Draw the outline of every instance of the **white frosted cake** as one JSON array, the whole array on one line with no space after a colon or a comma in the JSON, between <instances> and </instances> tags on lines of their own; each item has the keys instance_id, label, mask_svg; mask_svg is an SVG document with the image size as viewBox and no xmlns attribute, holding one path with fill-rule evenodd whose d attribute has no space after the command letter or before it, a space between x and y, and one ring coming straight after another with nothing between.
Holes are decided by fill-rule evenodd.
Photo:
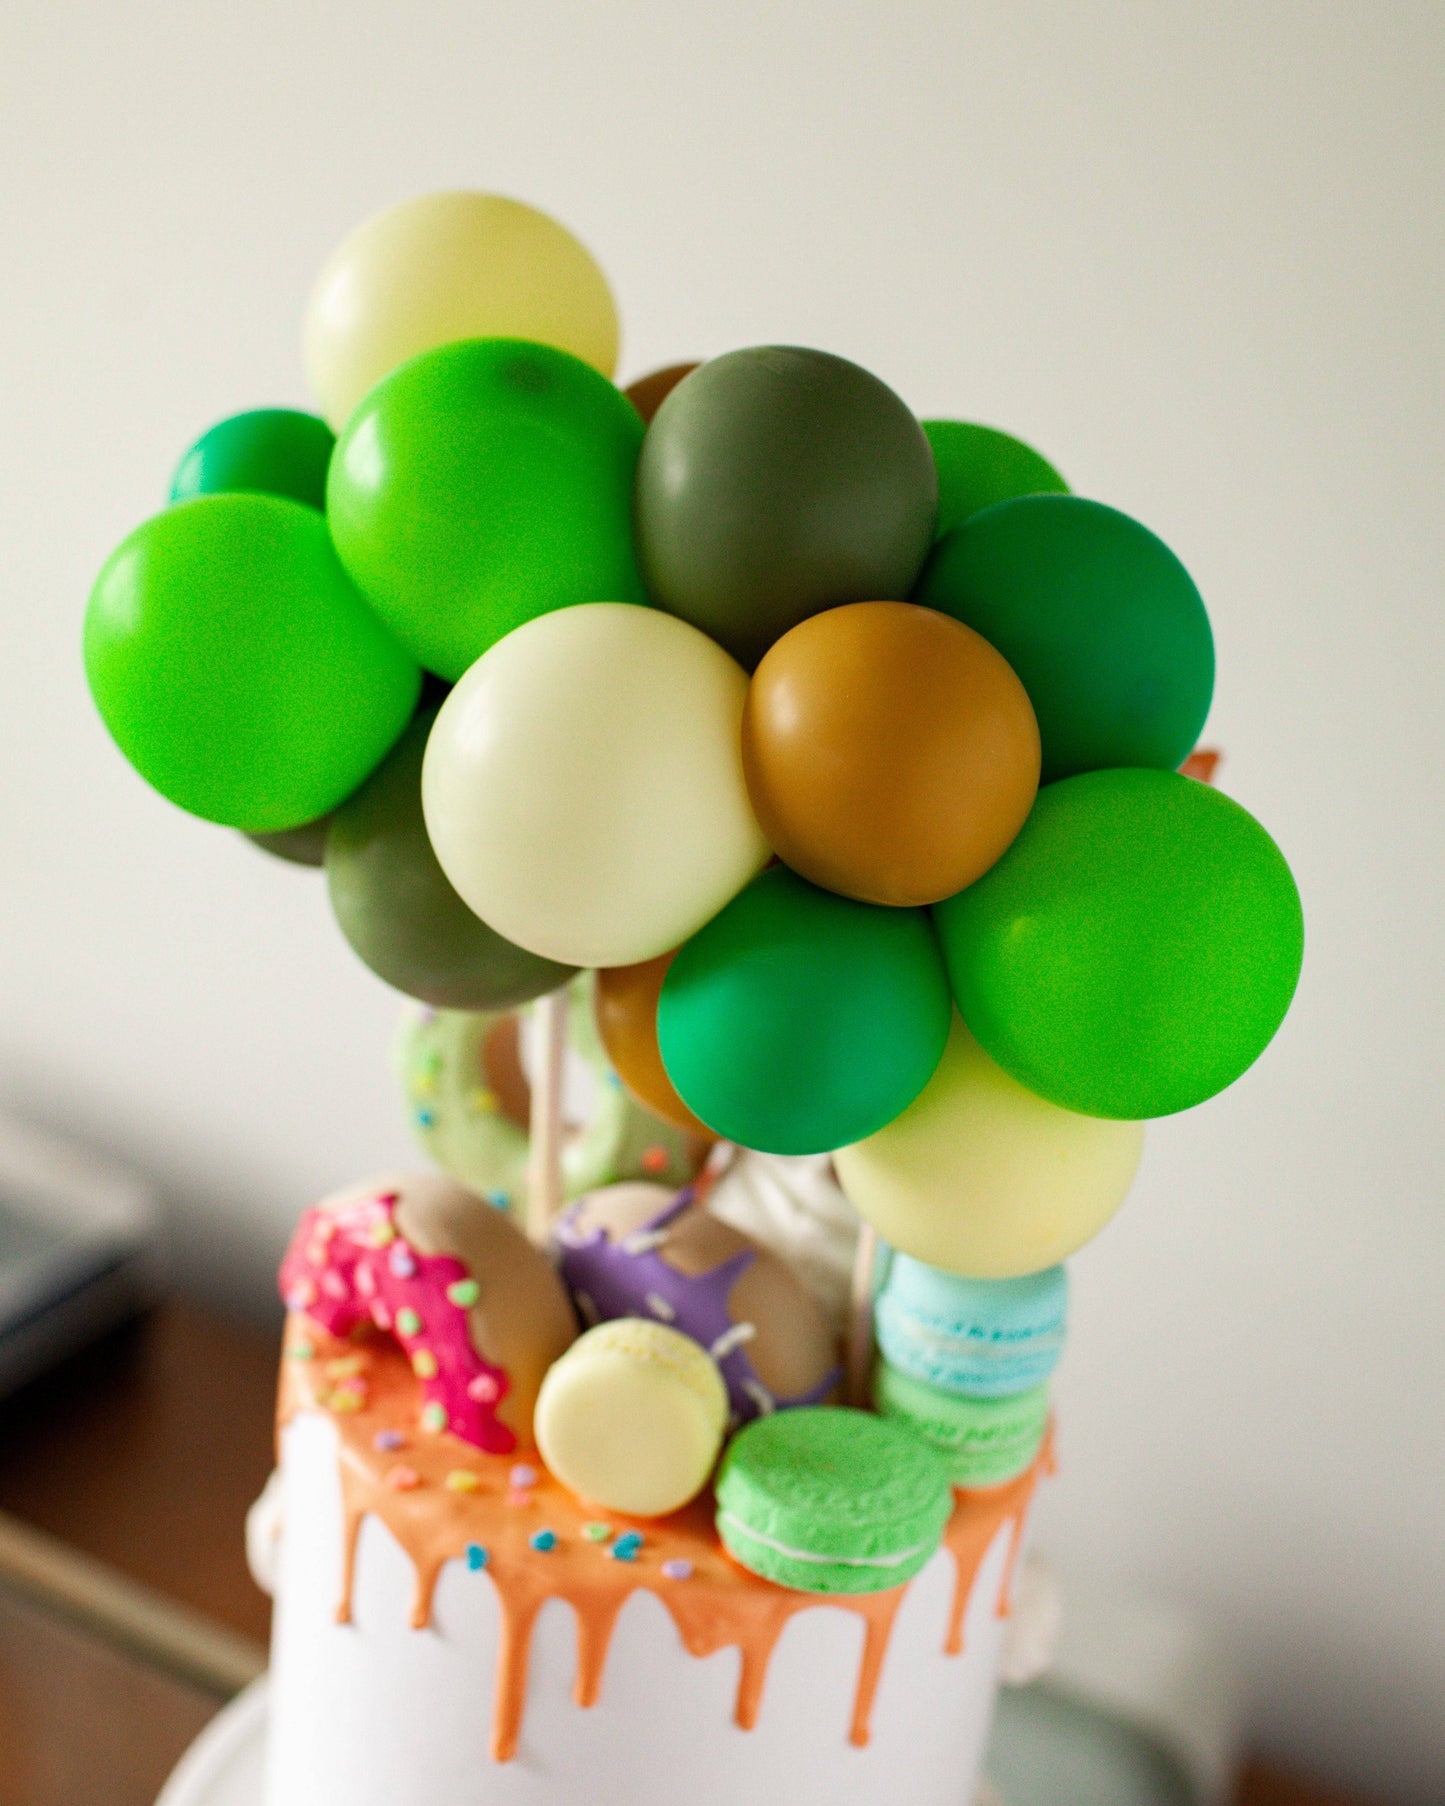
<instances>
[{"instance_id":1,"label":"white frosted cake","mask_svg":"<svg viewBox=\"0 0 1445 1806\"><path fill-rule=\"evenodd\" d=\"M266 1806L512 1806L650 1806L671 1800L883 1806L903 1789L922 1806L963 1806L972 1798L989 1723L1011 1578L1046 1448L1016 1481L955 1496L936 1549L907 1585L848 1595L793 1590L748 1571L720 1543L710 1488L674 1514L645 1520L582 1503L522 1441L489 1454L428 1417L449 1367L427 1379L411 1336L377 1328L373 1309L343 1337L318 1320L343 1303L326 1284L345 1226L318 1240L312 1212L282 1272L291 1298L279 1408L280 1509ZM445 1182L395 1180L346 1195L338 1214L388 1194L396 1230L372 1263L406 1271L421 1317L437 1239L420 1228ZM351 1221L364 1243L386 1234L381 1206L372 1203L370 1226ZM308 1253L319 1258L312 1316L304 1305ZM468 1316L496 1309L484 1275L469 1274L482 1288ZM490 1230L505 1220L480 1203Z\"/></svg>"}]
</instances>

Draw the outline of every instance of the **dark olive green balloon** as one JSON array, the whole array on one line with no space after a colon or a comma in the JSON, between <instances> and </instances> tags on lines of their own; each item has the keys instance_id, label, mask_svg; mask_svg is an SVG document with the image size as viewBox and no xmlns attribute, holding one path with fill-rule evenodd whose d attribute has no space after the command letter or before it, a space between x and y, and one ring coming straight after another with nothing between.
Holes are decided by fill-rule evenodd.
<instances>
[{"instance_id":1,"label":"dark olive green balloon","mask_svg":"<svg viewBox=\"0 0 1445 1806\"><path fill-rule=\"evenodd\" d=\"M1122 767L1177 768L1193 748L1208 712L1215 672L1212 636L1204 605L1189 575L1173 552L1146 527L1110 507L1070 495L1043 494L1007 500L974 516L939 542L912 599L971 626L1002 654L1022 682L1036 713L1042 745L1042 783L1089 770Z\"/></svg>"},{"instance_id":2,"label":"dark olive green balloon","mask_svg":"<svg viewBox=\"0 0 1445 1806\"><path fill-rule=\"evenodd\" d=\"M657 602L710 634L750 668L789 627L826 608L856 601L907 598L932 540L938 492L933 460L924 431L898 396L868 371L829 353L790 347L759 347L730 353L705 363L669 393L648 430L637 472L636 524L642 571Z\"/></svg>"},{"instance_id":3,"label":"dark olive green balloon","mask_svg":"<svg viewBox=\"0 0 1445 1806\"><path fill-rule=\"evenodd\" d=\"M559 987L575 970L527 952L497 934L467 908L445 877L428 840L422 815L420 771L435 711L420 712L382 765L334 814L324 853L330 899L343 935L367 966L393 988L440 1009L479 1010L510 1008Z\"/></svg>"},{"instance_id":4,"label":"dark olive green balloon","mask_svg":"<svg viewBox=\"0 0 1445 1806\"><path fill-rule=\"evenodd\" d=\"M947 420L926 420L921 423L932 449L938 478L938 510L935 537L940 538L983 509L1018 496L1041 493L1068 493L1069 486L1049 461L1025 443L997 429L978 424Z\"/></svg>"},{"instance_id":5,"label":"dark olive green balloon","mask_svg":"<svg viewBox=\"0 0 1445 1806\"><path fill-rule=\"evenodd\" d=\"M249 833L244 836L260 849L288 863L319 869L324 866L326 842L332 818L328 815L292 829L271 833Z\"/></svg>"},{"instance_id":6,"label":"dark olive green balloon","mask_svg":"<svg viewBox=\"0 0 1445 1806\"><path fill-rule=\"evenodd\" d=\"M249 492L276 494L324 511L327 473L336 438L327 423L316 416L289 409L258 409L220 421L189 448L177 468L170 490L170 501L177 502L203 494Z\"/></svg>"}]
</instances>

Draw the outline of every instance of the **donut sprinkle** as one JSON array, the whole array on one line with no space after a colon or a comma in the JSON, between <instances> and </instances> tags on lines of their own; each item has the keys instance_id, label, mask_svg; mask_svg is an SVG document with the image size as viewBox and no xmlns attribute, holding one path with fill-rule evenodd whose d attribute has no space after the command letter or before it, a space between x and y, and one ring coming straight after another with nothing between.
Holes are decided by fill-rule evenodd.
<instances>
[{"instance_id":1,"label":"donut sprinkle","mask_svg":"<svg viewBox=\"0 0 1445 1806\"><path fill-rule=\"evenodd\" d=\"M428 1430L445 1430L489 1454L508 1454L517 1446L513 1432L499 1420L496 1409L509 1390L508 1374L476 1351L467 1312L480 1295L477 1280L455 1256L427 1254L408 1243L395 1224L397 1193L385 1192L330 1208L315 1207L304 1214L280 1270L280 1290L289 1308L300 1311L334 1337L344 1339L368 1325L396 1339L422 1386L421 1422Z\"/></svg>"}]
</instances>

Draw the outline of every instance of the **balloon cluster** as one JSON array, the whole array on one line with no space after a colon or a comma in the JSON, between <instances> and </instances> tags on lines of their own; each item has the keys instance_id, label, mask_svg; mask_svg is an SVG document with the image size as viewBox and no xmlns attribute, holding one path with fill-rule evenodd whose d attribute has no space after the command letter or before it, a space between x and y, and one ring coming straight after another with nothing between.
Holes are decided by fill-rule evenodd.
<instances>
[{"instance_id":1,"label":"balloon cluster","mask_svg":"<svg viewBox=\"0 0 1445 1806\"><path fill-rule=\"evenodd\" d=\"M86 619L91 690L113 736L142 775L179 806L325 868L341 930L366 963L401 991L446 1009L508 1008L597 967L600 1028L621 1077L665 1117L770 1153L833 1153L847 1194L895 1245L951 1271L994 1277L1046 1268L1092 1233L1119 1202L1138 1158L1142 1120L1193 1106L1227 1086L1259 1055L1285 1015L1302 957L1300 901L1282 855L1243 808L1177 770L1194 747L1212 696L1213 644L1200 594L1171 550L1132 518L1070 493L1052 465L1008 435L952 421L919 422L885 383L840 356L787 346L745 349L616 388L617 318L604 277L570 233L518 202L454 192L393 207L346 239L323 272L306 321L307 362L325 419L273 410L223 421L182 459L169 507L130 535L100 573Z\"/></svg>"}]
</instances>

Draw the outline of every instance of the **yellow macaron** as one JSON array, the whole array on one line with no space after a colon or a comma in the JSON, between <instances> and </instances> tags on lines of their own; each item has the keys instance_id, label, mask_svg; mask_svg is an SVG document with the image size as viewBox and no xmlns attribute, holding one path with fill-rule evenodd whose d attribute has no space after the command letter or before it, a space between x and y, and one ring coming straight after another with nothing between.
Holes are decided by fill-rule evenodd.
<instances>
[{"instance_id":1,"label":"yellow macaron","mask_svg":"<svg viewBox=\"0 0 1445 1806\"><path fill-rule=\"evenodd\" d=\"M600 1324L583 1335L547 1371L536 1404L535 1429L539 1449L551 1473L583 1500L610 1510L641 1517L659 1517L681 1507L704 1487L720 1452L728 1418L727 1388L717 1364L695 1341L662 1323L625 1317Z\"/></svg>"}]
</instances>

